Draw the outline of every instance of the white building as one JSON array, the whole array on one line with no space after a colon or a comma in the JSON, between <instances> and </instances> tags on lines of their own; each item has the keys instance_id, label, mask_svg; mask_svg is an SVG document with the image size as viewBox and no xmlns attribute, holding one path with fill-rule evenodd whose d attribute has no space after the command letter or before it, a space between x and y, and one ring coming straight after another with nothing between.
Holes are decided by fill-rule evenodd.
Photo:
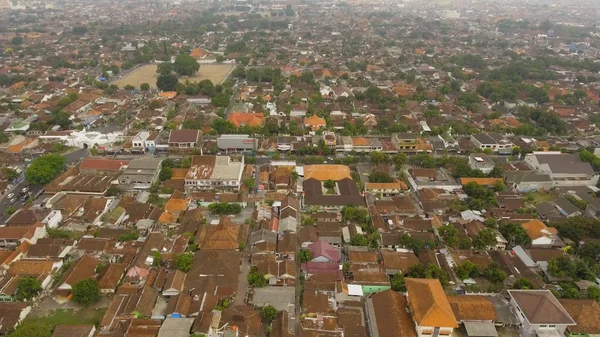
<instances>
[{"instance_id":1,"label":"white building","mask_svg":"<svg viewBox=\"0 0 600 337\"><path fill-rule=\"evenodd\" d=\"M565 331L569 325L576 325L575 322L552 293L550 290L507 290L511 298L510 301L511 311L516 315L520 325L520 335L526 337L560 337L565 335Z\"/></svg>"},{"instance_id":2,"label":"white building","mask_svg":"<svg viewBox=\"0 0 600 337\"><path fill-rule=\"evenodd\" d=\"M553 182L553 187L580 186L596 186L599 176L594 171L590 164L581 160L578 154L561 153L562 152L535 152L525 156L525 163L539 174L545 174L549 175Z\"/></svg>"},{"instance_id":3,"label":"white building","mask_svg":"<svg viewBox=\"0 0 600 337\"><path fill-rule=\"evenodd\" d=\"M241 180L244 168L244 157L240 155L239 160L235 160L228 156L193 156L191 162L190 168L185 179L185 187L191 189L225 189L239 191L241 184Z\"/></svg>"},{"instance_id":4,"label":"white building","mask_svg":"<svg viewBox=\"0 0 600 337\"><path fill-rule=\"evenodd\" d=\"M96 146L111 146L116 142L124 141L124 135L122 131L112 132L104 134L99 132L82 130L83 131L72 131L70 134L65 132L48 132L38 138L49 141L58 141L63 143L68 146L83 148L90 148Z\"/></svg>"}]
</instances>

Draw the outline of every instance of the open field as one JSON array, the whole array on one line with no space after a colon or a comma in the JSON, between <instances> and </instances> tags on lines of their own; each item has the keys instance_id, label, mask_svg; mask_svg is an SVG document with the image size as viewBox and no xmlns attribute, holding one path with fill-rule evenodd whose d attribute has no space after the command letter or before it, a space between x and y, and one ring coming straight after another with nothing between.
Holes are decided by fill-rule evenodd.
<instances>
[{"instance_id":1,"label":"open field","mask_svg":"<svg viewBox=\"0 0 600 337\"><path fill-rule=\"evenodd\" d=\"M156 72L157 67L156 63L142 66L114 82L117 85L122 88L127 85L132 85L138 89L142 83L148 83L151 88L156 88L156 82L158 74ZM180 82L188 80L191 82L198 82L207 79L211 80L216 85L224 81L226 77L235 66L234 64L202 64L198 72L193 76L179 78Z\"/></svg>"}]
</instances>

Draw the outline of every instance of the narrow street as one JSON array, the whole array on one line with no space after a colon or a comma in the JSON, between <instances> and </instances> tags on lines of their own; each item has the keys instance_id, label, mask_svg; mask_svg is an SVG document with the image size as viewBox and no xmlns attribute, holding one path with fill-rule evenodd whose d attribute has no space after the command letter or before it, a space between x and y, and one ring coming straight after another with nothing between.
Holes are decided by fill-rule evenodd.
<instances>
[{"instance_id":1,"label":"narrow street","mask_svg":"<svg viewBox=\"0 0 600 337\"><path fill-rule=\"evenodd\" d=\"M242 258L242 262L240 267L241 271L239 275L238 284L236 292L235 300L234 301L233 306L244 305L245 296L248 290L248 276L250 269L250 264L246 253L245 251Z\"/></svg>"}]
</instances>

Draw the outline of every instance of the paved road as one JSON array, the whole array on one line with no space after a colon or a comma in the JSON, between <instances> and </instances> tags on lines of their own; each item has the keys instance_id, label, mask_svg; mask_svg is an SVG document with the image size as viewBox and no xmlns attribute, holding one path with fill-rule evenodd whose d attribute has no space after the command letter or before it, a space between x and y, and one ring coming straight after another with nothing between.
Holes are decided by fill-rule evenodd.
<instances>
[{"instance_id":1,"label":"paved road","mask_svg":"<svg viewBox=\"0 0 600 337\"><path fill-rule=\"evenodd\" d=\"M43 186L39 185L31 185L26 181L24 180L17 185L8 193L0 199L0 225L3 225L8 218L7 210L10 206L16 211L22 208L25 204L21 199L25 194L22 192L23 188L28 187L30 197L36 197L43 190ZM81 149L76 151L66 154L64 156L68 165L79 162L82 158L89 156L89 149ZM17 201L13 204L7 196L12 193L17 197Z\"/></svg>"}]
</instances>

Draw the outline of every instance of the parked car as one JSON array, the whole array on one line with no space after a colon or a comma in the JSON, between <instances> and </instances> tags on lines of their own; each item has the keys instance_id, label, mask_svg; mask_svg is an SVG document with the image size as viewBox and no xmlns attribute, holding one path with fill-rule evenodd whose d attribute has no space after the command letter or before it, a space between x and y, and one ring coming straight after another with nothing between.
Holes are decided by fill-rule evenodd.
<instances>
[{"instance_id":1,"label":"parked car","mask_svg":"<svg viewBox=\"0 0 600 337\"><path fill-rule=\"evenodd\" d=\"M24 187L22 190L23 193L25 193L29 191L29 187Z\"/></svg>"},{"instance_id":2,"label":"parked car","mask_svg":"<svg viewBox=\"0 0 600 337\"><path fill-rule=\"evenodd\" d=\"M12 204L16 203L17 199L18 198L14 197L10 200L11 204Z\"/></svg>"},{"instance_id":3,"label":"parked car","mask_svg":"<svg viewBox=\"0 0 600 337\"><path fill-rule=\"evenodd\" d=\"M12 199L14 197L14 193L11 193L7 195L8 200L9 199Z\"/></svg>"}]
</instances>

